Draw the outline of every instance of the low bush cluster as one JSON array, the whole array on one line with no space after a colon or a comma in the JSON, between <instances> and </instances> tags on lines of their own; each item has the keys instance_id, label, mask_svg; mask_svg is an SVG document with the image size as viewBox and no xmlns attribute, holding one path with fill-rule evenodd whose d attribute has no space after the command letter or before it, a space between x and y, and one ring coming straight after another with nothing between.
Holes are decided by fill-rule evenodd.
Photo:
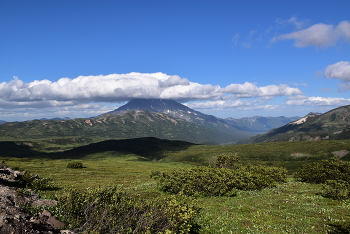
<instances>
[{"instance_id":1,"label":"low bush cluster","mask_svg":"<svg viewBox=\"0 0 350 234\"><path fill-rule=\"evenodd\" d=\"M32 174L27 172L23 175L19 176L18 180L20 185L23 187L36 191L43 190L41 191L48 190L53 190L57 189L57 186L53 183L51 178L42 178L35 174Z\"/></svg>"},{"instance_id":2,"label":"low bush cluster","mask_svg":"<svg viewBox=\"0 0 350 234\"><path fill-rule=\"evenodd\" d=\"M337 200L345 200L350 198L350 185L348 182L341 180L328 180L324 183L322 191L322 196L330 198Z\"/></svg>"},{"instance_id":3,"label":"low bush cluster","mask_svg":"<svg viewBox=\"0 0 350 234\"><path fill-rule=\"evenodd\" d=\"M350 232L350 221L339 221L341 222L337 222L328 224L330 227L331 225L331 230L327 233L332 234L349 234Z\"/></svg>"},{"instance_id":4,"label":"low bush cluster","mask_svg":"<svg viewBox=\"0 0 350 234\"><path fill-rule=\"evenodd\" d=\"M221 168L237 169L237 168L241 167L241 165L240 160L238 156L234 154L228 154L230 155L224 154L220 154L216 156L213 157L215 158L214 167Z\"/></svg>"},{"instance_id":5,"label":"low bush cluster","mask_svg":"<svg viewBox=\"0 0 350 234\"><path fill-rule=\"evenodd\" d=\"M83 164L80 162L72 162L67 164L67 168L83 168Z\"/></svg>"},{"instance_id":6,"label":"low bush cluster","mask_svg":"<svg viewBox=\"0 0 350 234\"><path fill-rule=\"evenodd\" d=\"M335 158L330 158L330 159L312 163L305 165L296 172L294 176L297 180L304 182L313 183L322 183L323 185L321 194L322 196L338 200L345 200L350 198L350 162L343 161L339 159Z\"/></svg>"},{"instance_id":7,"label":"low bush cluster","mask_svg":"<svg viewBox=\"0 0 350 234\"><path fill-rule=\"evenodd\" d=\"M339 159L335 158L331 158L327 160L323 160L319 162L310 163L303 166L295 173L294 177L298 180L303 182L314 183L324 183L328 180L341 180L345 181L350 182L350 162L343 161Z\"/></svg>"},{"instance_id":8,"label":"low bush cluster","mask_svg":"<svg viewBox=\"0 0 350 234\"><path fill-rule=\"evenodd\" d=\"M58 206L65 211L63 219L71 224L72 227L80 227L75 231L86 233L197 233L199 227L195 222L195 218L199 211L194 204L193 199L187 197L177 196L162 196L147 194L140 195L136 194L128 194L122 187L116 186L105 187L107 188L88 189L82 190L72 189L65 192L58 198Z\"/></svg>"},{"instance_id":9,"label":"low bush cluster","mask_svg":"<svg viewBox=\"0 0 350 234\"><path fill-rule=\"evenodd\" d=\"M150 176L158 181L158 185L160 190L173 194L182 194L191 196L194 195L217 196L235 196L238 190L250 190L261 189L274 186L278 182L285 182L287 177L287 169L277 167L255 166L243 166L234 170L225 168L215 168L205 167L200 167L192 168L184 170L175 170L168 172L153 172Z\"/></svg>"}]
</instances>

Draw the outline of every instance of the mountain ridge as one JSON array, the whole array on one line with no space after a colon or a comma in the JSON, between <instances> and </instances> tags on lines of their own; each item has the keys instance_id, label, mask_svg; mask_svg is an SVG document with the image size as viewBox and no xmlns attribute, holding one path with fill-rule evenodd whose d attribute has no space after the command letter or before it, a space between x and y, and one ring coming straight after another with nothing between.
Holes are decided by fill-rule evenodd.
<instances>
[{"instance_id":1,"label":"mountain ridge","mask_svg":"<svg viewBox=\"0 0 350 234\"><path fill-rule=\"evenodd\" d=\"M331 110L323 114L317 113L310 113L304 117L278 128L272 129L268 133L251 137L251 138L243 140L238 142L239 144L250 143L272 142L277 141L297 141L320 140L332 140L350 139L350 105L346 105Z\"/></svg>"},{"instance_id":2,"label":"mountain ridge","mask_svg":"<svg viewBox=\"0 0 350 234\"><path fill-rule=\"evenodd\" d=\"M237 141L244 138L241 136L226 134L213 129L198 125L197 124L162 113L151 113L147 111L130 111L120 115L103 115L97 118L89 119L55 120L49 120L43 121L37 120L22 122L8 122L0 125L0 130L2 134L1 138L5 140L8 139L33 139L70 136L92 137L118 139L122 139L146 137L156 137L161 139L182 140L194 143L221 144Z\"/></svg>"}]
</instances>

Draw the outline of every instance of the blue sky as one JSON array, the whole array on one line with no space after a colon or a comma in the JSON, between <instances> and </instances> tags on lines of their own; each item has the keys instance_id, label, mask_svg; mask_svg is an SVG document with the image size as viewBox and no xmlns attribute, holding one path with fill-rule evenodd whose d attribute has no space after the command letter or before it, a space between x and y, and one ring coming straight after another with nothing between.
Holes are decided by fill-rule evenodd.
<instances>
[{"instance_id":1,"label":"blue sky","mask_svg":"<svg viewBox=\"0 0 350 234\"><path fill-rule=\"evenodd\" d=\"M255 116L303 116L310 112L324 112L340 106L350 104L350 0L302 1L213 1L175 0L143 1L127 0L123 1L59 0L1 0L0 8L0 120L17 121L47 117L90 117L112 110L134 98L160 98L173 99L201 112L224 118L229 117L237 118Z\"/></svg>"}]
</instances>

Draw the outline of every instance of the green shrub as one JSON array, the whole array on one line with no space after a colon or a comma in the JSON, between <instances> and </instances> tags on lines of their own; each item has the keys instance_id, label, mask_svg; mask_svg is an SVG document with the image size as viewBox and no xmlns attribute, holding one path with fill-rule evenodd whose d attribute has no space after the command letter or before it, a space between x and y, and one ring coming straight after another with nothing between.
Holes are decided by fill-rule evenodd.
<instances>
[{"instance_id":1,"label":"green shrub","mask_svg":"<svg viewBox=\"0 0 350 234\"><path fill-rule=\"evenodd\" d=\"M83 164L80 162L72 162L67 164L67 168L75 168L73 169L79 168L83 168Z\"/></svg>"},{"instance_id":2,"label":"green shrub","mask_svg":"<svg viewBox=\"0 0 350 234\"><path fill-rule=\"evenodd\" d=\"M220 154L216 156L215 157L215 162L214 166L220 168L225 168L236 169L240 167L241 166L240 161L238 156L236 155L228 154L230 155L224 154Z\"/></svg>"},{"instance_id":3,"label":"green shrub","mask_svg":"<svg viewBox=\"0 0 350 234\"><path fill-rule=\"evenodd\" d=\"M193 199L179 196L164 196L145 194L141 195L135 194L128 194L122 187L112 186L111 187L103 188L80 190L73 189L67 191L60 196L58 200L58 206L66 211L65 220L71 224L71 227L80 227L74 231L86 233L196 233L198 227L194 220L199 211L193 204Z\"/></svg>"},{"instance_id":4,"label":"green shrub","mask_svg":"<svg viewBox=\"0 0 350 234\"><path fill-rule=\"evenodd\" d=\"M42 178L35 174L33 174L26 172L25 174L18 177L18 178L20 185L26 188L31 189L35 191L42 190L54 190L59 188L52 183L52 179L48 178Z\"/></svg>"},{"instance_id":5,"label":"green shrub","mask_svg":"<svg viewBox=\"0 0 350 234\"><path fill-rule=\"evenodd\" d=\"M196 195L201 194L207 196L234 196L237 194L237 190L246 190L261 189L274 186L276 182L286 182L287 170L283 168L259 166L247 166L234 170L223 168L199 167L183 170L175 170L168 172L153 172L150 176L158 181L158 185L160 190L173 194Z\"/></svg>"},{"instance_id":6,"label":"green shrub","mask_svg":"<svg viewBox=\"0 0 350 234\"><path fill-rule=\"evenodd\" d=\"M223 195L230 196L235 196L237 191L231 182L230 177L231 179L232 170L228 169L213 168L205 167L197 167L189 169L181 170L174 170L170 172L153 172L151 177L158 180L158 185L161 190L172 194L176 194L193 195L202 194L208 196L219 196Z\"/></svg>"},{"instance_id":7,"label":"green shrub","mask_svg":"<svg viewBox=\"0 0 350 234\"><path fill-rule=\"evenodd\" d=\"M330 198L337 200L345 200L350 198L350 185L348 182L341 180L327 180L323 186L322 196Z\"/></svg>"},{"instance_id":8,"label":"green shrub","mask_svg":"<svg viewBox=\"0 0 350 234\"><path fill-rule=\"evenodd\" d=\"M330 158L330 159L312 163L304 165L295 173L294 177L298 180L303 182L316 183L323 183L328 180L342 180L350 182L350 162L346 162L336 158Z\"/></svg>"},{"instance_id":9,"label":"green shrub","mask_svg":"<svg viewBox=\"0 0 350 234\"><path fill-rule=\"evenodd\" d=\"M331 226L331 230L327 233L332 234L350 234L350 221L341 221L343 222L338 222L329 224L327 225Z\"/></svg>"},{"instance_id":10,"label":"green shrub","mask_svg":"<svg viewBox=\"0 0 350 234\"><path fill-rule=\"evenodd\" d=\"M256 189L260 190L264 188L270 187L274 187L278 182L286 182L287 178L287 171L285 168L281 167L256 166L250 166L243 167L236 171L235 170L236 183L236 188L242 190L252 190Z\"/></svg>"}]
</instances>

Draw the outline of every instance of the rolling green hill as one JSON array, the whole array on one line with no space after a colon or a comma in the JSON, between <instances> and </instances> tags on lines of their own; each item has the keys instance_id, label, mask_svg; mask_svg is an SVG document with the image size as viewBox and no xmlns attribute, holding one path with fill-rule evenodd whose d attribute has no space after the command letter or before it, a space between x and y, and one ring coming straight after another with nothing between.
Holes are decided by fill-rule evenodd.
<instances>
[{"instance_id":1,"label":"rolling green hill","mask_svg":"<svg viewBox=\"0 0 350 234\"><path fill-rule=\"evenodd\" d=\"M350 139L346 140L312 141L276 142L253 144L229 145L203 145L195 144L183 141L160 139L152 137L117 140L108 140L91 143L85 143L85 145L75 147L64 151L59 148L54 151L40 148L48 139L39 139L31 141L18 141L12 142L6 141L0 142L0 157L40 158L53 159L85 159L102 158L106 156L111 157L127 155L133 155L138 156L140 160L153 160L165 162L172 162L187 163L197 165L208 165L215 156L221 154L235 154L244 162L258 162L259 164L270 165L283 166L290 170L293 170L307 161L311 161L329 158L330 157L339 157L345 160L350 160ZM61 139L57 138L53 141L58 145L62 142L70 140L66 138Z\"/></svg>"}]
</instances>

